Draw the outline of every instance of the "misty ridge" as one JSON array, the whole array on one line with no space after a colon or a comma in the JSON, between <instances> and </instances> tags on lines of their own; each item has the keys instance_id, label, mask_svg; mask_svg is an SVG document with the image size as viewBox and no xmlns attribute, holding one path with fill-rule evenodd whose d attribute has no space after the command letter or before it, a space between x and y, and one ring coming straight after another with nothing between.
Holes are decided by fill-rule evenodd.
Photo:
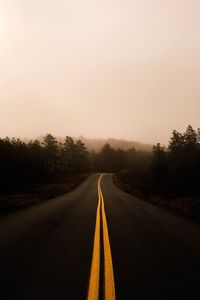
<instances>
[{"instance_id":1,"label":"misty ridge","mask_svg":"<svg viewBox=\"0 0 200 300\"><path fill-rule=\"evenodd\" d=\"M88 138L81 135L77 138L73 137L74 140L81 140L85 145L88 150L88 151L92 151L99 152L105 144L109 144L113 149L118 149L127 150L131 148L135 148L137 150L152 151L152 145L148 143L145 143L137 141L128 140L124 139L108 138ZM56 136L56 138L59 142L63 143L65 138L63 137ZM38 141L42 142L44 136L40 136L36 138ZM21 140L28 142L31 140L27 138Z\"/></svg>"}]
</instances>

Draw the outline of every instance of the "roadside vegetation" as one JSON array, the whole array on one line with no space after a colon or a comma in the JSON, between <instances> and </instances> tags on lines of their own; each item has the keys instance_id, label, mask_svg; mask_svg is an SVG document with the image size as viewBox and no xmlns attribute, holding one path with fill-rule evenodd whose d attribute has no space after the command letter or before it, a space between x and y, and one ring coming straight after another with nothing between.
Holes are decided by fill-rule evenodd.
<instances>
[{"instance_id":1,"label":"roadside vegetation","mask_svg":"<svg viewBox=\"0 0 200 300\"><path fill-rule=\"evenodd\" d=\"M200 219L200 190L199 186L200 174L200 129L196 131L189 125L184 133L173 130L171 138L167 147L162 147L159 142L157 145L153 146L152 153L145 153L143 158L141 158L136 151L134 161L130 169L116 174L114 180L117 185L123 189L135 195L153 203L171 210L181 215L198 220Z\"/></svg>"},{"instance_id":2,"label":"roadside vegetation","mask_svg":"<svg viewBox=\"0 0 200 300\"><path fill-rule=\"evenodd\" d=\"M24 207L31 204L38 203L46 199L52 198L58 195L62 194L71 190L87 177L90 171L90 161L89 154L85 146L80 139L75 141L67 135L63 143L59 143L53 135L49 134L44 136L42 143L37 140L26 143L18 139L8 139L10 138L0 139L0 164L1 168L0 177L0 213Z\"/></svg>"}]
</instances>

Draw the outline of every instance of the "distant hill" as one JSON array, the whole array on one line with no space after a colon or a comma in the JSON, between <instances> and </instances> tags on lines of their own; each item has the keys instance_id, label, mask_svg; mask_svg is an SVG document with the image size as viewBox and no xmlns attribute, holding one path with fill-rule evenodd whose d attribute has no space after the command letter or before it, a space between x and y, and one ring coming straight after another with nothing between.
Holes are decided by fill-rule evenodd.
<instances>
[{"instance_id":1,"label":"distant hill","mask_svg":"<svg viewBox=\"0 0 200 300\"><path fill-rule=\"evenodd\" d=\"M141 150L150 151L152 150L152 146L151 144L147 144L135 141L130 141L123 139L107 138L109 139L92 139L81 136L78 138L81 139L88 149L88 150L92 150L92 149L98 152L103 146L104 144L109 143L111 147L115 149L120 148L124 150L125 150L129 149L133 147L137 150Z\"/></svg>"},{"instance_id":2,"label":"distant hill","mask_svg":"<svg viewBox=\"0 0 200 300\"><path fill-rule=\"evenodd\" d=\"M123 139L107 138L108 139L96 138L87 138L83 136L79 136L78 138L74 137L73 137L75 140L80 139L86 146L88 150L93 150L97 152L105 145L103 144L109 143L111 147L115 149L120 148L124 150L127 150L134 147L137 150L152 151L152 145L150 144L146 144L141 142L135 141L131 141ZM64 140L64 138L62 137L58 137L59 136L56 137L59 142L63 142ZM41 142L42 142L43 138L43 136L40 136L36 138Z\"/></svg>"}]
</instances>

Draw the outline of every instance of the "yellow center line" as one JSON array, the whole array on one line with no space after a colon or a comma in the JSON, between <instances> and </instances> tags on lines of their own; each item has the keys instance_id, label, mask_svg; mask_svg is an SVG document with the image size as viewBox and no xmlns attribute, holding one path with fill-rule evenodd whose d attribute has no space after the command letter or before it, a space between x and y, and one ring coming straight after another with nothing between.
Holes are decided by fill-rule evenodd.
<instances>
[{"instance_id":1,"label":"yellow center line","mask_svg":"<svg viewBox=\"0 0 200 300\"><path fill-rule=\"evenodd\" d=\"M111 251L109 238L107 222L105 213L104 204L104 200L102 192L100 187L100 191L102 202L102 211L103 227L103 231L104 251L104 272L105 279L104 277L105 283L105 300L114 300L116 299L115 294L115 290L114 275L113 268Z\"/></svg>"},{"instance_id":2,"label":"yellow center line","mask_svg":"<svg viewBox=\"0 0 200 300\"><path fill-rule=\"evenodd\" d=\"M99 300L99 290L100 268L100 209L102 212L103 235L104 255L104 300L116 300L115 294L115 290L114 275L113 268L111 251L109 239L108 229L105 211L104 204L104 200L101 188L101 181L103 173L98 180L98 203L96 221L94 240L93 253L89 285L87 300Z\"/></svg>"},{"instance_id":3,"label":"yellow center line","mask_svg":"<svg viewBox=\"0 0 200 300\"><path fill-rule=\"evenodd\" d=\"M91 267L89 285L87 299L90 300L98 300L99 296L99 289L100 269L100 199L99 197L98 202L96 217L96 223L95 228L94 243L93 248L92 263Z\"/></svg>"}]
</instances>

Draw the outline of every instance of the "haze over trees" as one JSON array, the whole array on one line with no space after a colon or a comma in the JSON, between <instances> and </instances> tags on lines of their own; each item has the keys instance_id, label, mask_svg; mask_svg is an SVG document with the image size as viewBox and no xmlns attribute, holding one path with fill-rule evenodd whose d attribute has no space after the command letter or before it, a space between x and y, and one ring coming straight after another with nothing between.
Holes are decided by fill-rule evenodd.
<instances>
[{"instance_id":1,"label":"haze over trees","mask_svg":"<svg viewBox=\"0 0 200 300\"><path fill-rule=\"evenodd\" d=\"M97 152L101 151L102 147L106 144L108 144L114 149L121 149L125 151L129 150L130 148L134 148L137 150L147 151L151 151L152 149L152 145L136 141L132 141L123 139L110 138L106 139L102 139L98 138L99 139L92 138L88 138L81 136L80 138L82 141L86 146L89 151L93 150Z\"/></svg>"}]
</instances>

